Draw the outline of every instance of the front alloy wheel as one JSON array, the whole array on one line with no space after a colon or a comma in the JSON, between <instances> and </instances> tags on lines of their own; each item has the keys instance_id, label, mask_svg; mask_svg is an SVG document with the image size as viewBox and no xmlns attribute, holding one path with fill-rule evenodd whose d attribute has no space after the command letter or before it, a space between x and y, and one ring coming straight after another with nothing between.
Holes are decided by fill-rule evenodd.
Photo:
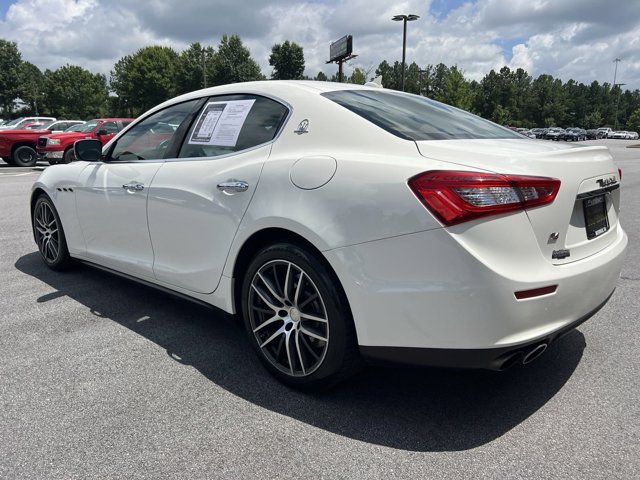
<instances>
[{"instance_id":1,"label":"front alloy wheel","mask_svg":"<svg viewBox=\"0 0 640 480\"><path fill-rule=\"evenodd\" d=\"M46 196L42 194L37 200L34 207L32 215L34 237L41 255L45 263L54 270L63 270L68 266L71 260L68 251L63 229L58 215L50 199Z\"/></svg>"},{"instance_id":2,"label":"front alloy wheel","mask_svg":"<svg viewBox=\"0 0 640 480\"><path fill-rule=\"evenodd\" d=\"M348 304L335 276L315 254L292 244L278 244L267 248L257 255L249 267L242 289L243 317L249 338L260 359L275 376L285 383L298 388L319 389L330 387L356 371L360 363L354 329Z\"/></svg>"}]
</instances>

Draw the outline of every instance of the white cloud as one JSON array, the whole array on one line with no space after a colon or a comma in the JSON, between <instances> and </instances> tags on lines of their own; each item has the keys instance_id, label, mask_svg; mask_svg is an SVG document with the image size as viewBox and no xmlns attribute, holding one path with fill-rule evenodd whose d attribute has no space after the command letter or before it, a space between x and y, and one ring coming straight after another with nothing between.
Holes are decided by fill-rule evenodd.
<instances>
[{"instance_id":1,"label":"white cloud","mask_svg":"<svg viewBox=\"0 0 640 480\"><path fill-rule=\"evenodd\" d=\"M307 74L312 76L321 70L330 75L337 71L337 65L325 65L330 43L345 34L354 35L354 53L359 54L346 68L347 73L356 66L374 70L382 60L400 61L402 52L402 23L390 21L394 14L413 13L422 18L407 25L407 61L423 65L441 63L459 66L469 78L479 80L491 70L507 65L513 68L521 67L534 77L546 72L567 82L570 78L587 84L594 80L611 83L613 79L613 59L620 56L618 79L632 89L640 88L640 2L621 2L614 7L595 0L480 0L463 3L448 12L430 13L430 1L405 0L391 5L387 0L308 0L302 1L272 0L268 3L256 0L187 0L180 2L168 0L15 0L0 23L0 37L17 42L24 59L43 69L54 69L67 63L80 65L92 71L107 74L121 57L151 44L168 45L179 51L195 41L216 46L223 34L239 34L267 76L271 73L268 59L272 45L289 39L304 47ZM438 10L446 3L438 2Z\"/></svg>"}]
</instances>

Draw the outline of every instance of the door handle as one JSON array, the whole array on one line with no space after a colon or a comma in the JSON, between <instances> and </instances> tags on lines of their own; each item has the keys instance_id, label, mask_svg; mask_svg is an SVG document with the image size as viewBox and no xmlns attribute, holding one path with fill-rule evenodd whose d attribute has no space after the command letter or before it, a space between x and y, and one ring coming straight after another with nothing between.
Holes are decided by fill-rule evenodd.
<instances>
[{"instance_id":1,"label":"door handle","mask_svg":"<svg viewBox=\"0 0 640 480\"><path fill-rule=\"evenodd\" d=\"M250 185L247 182L239 180L232 179L225 182L220 183L217 185L217 189L228 195L232 195L236 193L239 193L247 191Z\"/></svg>"},{"instance_id":2,"label":"door handle","mask_svg":"<svg viewBox=\"0 0 640 480\"><path fill-rule=\"evenodd\" d=\"M122 188L131 191L140 191L144 190L144 184L139 182L130 182L132 183L124 184L123 183Z\"/></svg>"}]
</instances>

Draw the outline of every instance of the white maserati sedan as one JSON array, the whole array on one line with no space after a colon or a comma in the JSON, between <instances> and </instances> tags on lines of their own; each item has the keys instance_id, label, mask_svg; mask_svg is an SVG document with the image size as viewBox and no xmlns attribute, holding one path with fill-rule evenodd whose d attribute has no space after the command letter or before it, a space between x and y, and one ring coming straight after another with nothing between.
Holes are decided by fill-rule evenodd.
<instances>
[{"instance_id":1,"label":"white maserati sedan","mask_svg":"<svg viewBox=\"0 0 640 480\"><path fill-rule=\"evenodd\" d=\"M81 140L74 145L78 162L47 168L33 186L31 201L33 234L45 264L61 271L77 260L238 315L244 325L250 342L266 368L280 380L297 388L324 389L348 377L369 360L467 368L503 369L535 360L552 342L593 315L607 302L616 287L628 241L619 221L621 175L606 147L569 145L533 140L463 111L422 97L369 86L299 81L267 81L214 87L179 96L148 111L103 147L98 140Z\"/></svg>"}]
</instances>

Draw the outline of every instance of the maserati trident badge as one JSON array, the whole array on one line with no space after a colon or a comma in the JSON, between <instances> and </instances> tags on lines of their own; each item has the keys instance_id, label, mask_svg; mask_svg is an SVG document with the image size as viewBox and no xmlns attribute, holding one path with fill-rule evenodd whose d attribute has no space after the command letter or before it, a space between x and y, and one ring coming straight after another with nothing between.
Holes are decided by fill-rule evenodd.
<instances>
[{"instance_id":1,"label":"maserati trident badge","mask_svg":"<svg viewBox=\"0 0 640 480\"><path fill-rule=\"evenodd\" d=\"M559 238L559 232L554 232L549 235L548 241L547 243L549 244L557 242L557 241Z\"/></svg>"},{"instance_id":2,"label":"maserati trident badge","mask_svg":"<svg viewBox=\"0 0 640 480\"><path fill-rule=\"evenodd\" d=\"M293 133L300 134L308 133L309 124L309 120L307 119L303 119L299 124L296 130L295 129Z\"/></svg>"}]
</instances>

